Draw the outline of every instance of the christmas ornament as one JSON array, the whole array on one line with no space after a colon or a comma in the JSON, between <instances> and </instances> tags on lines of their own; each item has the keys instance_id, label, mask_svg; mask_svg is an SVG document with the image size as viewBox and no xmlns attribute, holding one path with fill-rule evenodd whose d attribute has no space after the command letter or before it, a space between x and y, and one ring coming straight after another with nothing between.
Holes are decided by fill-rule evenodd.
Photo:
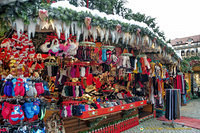
<instances>
[{"instance_id":1,"label":"christmas ornament","mask_svg":"<svg viewBox=\"0 0 200 133\"><path fill-rule=\"evenodd\" d=\"M48 17L48 11L44 9L39 9L39 17L41 21L40 22L40 28L44 29L44 28L48 29L49 28Z\"/></svg>"}]
</instances>

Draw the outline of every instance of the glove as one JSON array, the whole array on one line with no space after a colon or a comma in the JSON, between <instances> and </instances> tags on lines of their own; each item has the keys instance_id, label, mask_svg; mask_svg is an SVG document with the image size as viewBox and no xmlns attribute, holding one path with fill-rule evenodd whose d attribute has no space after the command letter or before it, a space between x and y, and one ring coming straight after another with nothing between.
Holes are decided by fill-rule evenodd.
<instances>
[{"instance_id":1,"label":"glove","mask_svg":"<svg viewBox=\"0 0 200 133\"><path fill-rule=\"evenodd\" d=\"M22 108L25 114L25 115L28 119L33 118L34 114L33 106L33 102L28 102L24 103L24 104Z\"/></svg>"}]
</instances>

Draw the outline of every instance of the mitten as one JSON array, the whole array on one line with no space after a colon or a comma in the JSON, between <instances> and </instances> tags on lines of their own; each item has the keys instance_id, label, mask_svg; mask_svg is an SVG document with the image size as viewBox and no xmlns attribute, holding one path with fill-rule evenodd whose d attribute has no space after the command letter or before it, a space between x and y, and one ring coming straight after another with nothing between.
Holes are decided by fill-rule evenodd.
<instances>
[{"instance_id":1,"label":"mitten","mask_svg":"<svg viewBox=\"0 0 200 133\"><path fill-rule=\"evenodd\" d=\"M37 94L37 90L35 88L35 83L34 83L30 81L28 83L29 87L29 91L26 92L26 95L32 97L36 96Z\"/></svg>"},{"instance_id":2,"label":"mitten","mask_svg":"<svg viewBox=\"0 0 200 133\"><path fill-rule=\"evenodd\" d=\"M15 122L19 120L20 114L20 106L18 105L13 105L12 108L9 118L9 122L15 121L13 122Z\"/></svg>"},{"instance_id":3,"label":"mitten","mask_svg":"<svg viewBox=\"0 0 200 133\"><path fill-rule=\"evenodd\" d=\"M34 103L33 101L33 107L34 115L38 115L40 111L40 105L39 107L40 103L39 101L35 101Z\"/></svg>"},{"instance_id":4,"label":"mitten","mask_svg":"<svg viewBox=\"0 0 200 133\"><path fill-rule=\"evenodd\" d=\"M24 113L21 107L21 106L20 104L19 115L19 120L24 120Z\"/></svg>"},{"instance_id":5,"label":"mitten","mask_svg":"<svg viewBox=\"0 0 200 133\"><path fill-rule=\"evenodd\" d=\"M11 104L7 102L4 102L2 112L1 113L4 119L8 119L11 112Z\"/></svg>"},{"instance_id":6,"label":"mitten","mask_svg":"<svg viewBox=\"0 0 200 133\"><path fill-rule=\"evenodd\" d=\"M35 88L37 91L37 96L38 96L44 93L44 91L43 84L41 83L35 83Z\"/></svg>"},{"instance_id":7,"label":"mitten","mask_svg":"<svg viewBox=\"0 0 200 133\"><path fill-rule=\"evenodd\" d=\"M33 106L33 102L27 102L23 104L22 108L25 114L25 115L28 119L33 118L34 114Z\"/></svg>"},{"instance_id":8,"label":"mitten","mask_svg":"<svg viewBox=\"0 0 200 133\"><path fill-rule=\"evenodd\" d=\"M27 83L24 83L24 87L26 92L29 91L29 87Z\"/></svg>"},{"instance_id":9,"label":"mitten","mask_svg":"<svg viewBox=\"0 0 200 133\"><path fill-rule=\"evenodd\" d=\"M67 117L71 117L72 115L72 109L71 105L69 105L66 107L67 113Z\"/></svg>"}]
</instances>

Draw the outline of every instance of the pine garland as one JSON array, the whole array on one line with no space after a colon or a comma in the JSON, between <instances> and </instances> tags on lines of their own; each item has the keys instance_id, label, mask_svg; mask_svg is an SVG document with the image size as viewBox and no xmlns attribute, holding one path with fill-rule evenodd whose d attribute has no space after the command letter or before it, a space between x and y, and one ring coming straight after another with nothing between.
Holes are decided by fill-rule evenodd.
<instances>
[{"instance_id":1,"label":"pine garland","mask_svg":"<svg viewBox=\"0 0 200 133\"><path fill-rule=\"evenodd\" d=\"M85 12L77 12L73 10L65 8L65 9L60 7L58 8L51 8L49 3L43 2L45 3L41 3L40 0L34 0L36 1L31 1L20 3L22 2L16 2L15 4L9 5L4 6L3 9L5 9L2 13L0 17L3 18L3 21L5 24L9 22L9 21L13 21L17 18L21 18L24 22L25 24L29 24L31 18L35 20L36 21L38 17L38 12L39 8L48 10L49 20L54 19L61 20L64 22L69 23L73 21L77 21L78 25L80 25L84 23L85 16L86 17L90 17L92 20L91 25L94 26L98 26L102 28L113 30L116 28L116 25L120 24L123 32L135 33L139 28L141 31L140 33L142 37L146 35L152 40L155 38L157 38L156 40L158 45L162 47L166 47L166 49L165 49L167 53L173 55L174 59L178 59L177 55L171 47L167 47L167 44L161 39L159 38L163 38L164 33L159 33L158 27L155 27L154 32L158 34L160 36L157 36L148 29L137 25L133 25L115 20L106 20L106 18L102 18L97 16L93 16L91 13ZM138 15L138 21L142 21L140 22L146 21L149 25L151 28L151 23L153 23L155 19L148 17L148 18L143 15Z\"/></svg>"},{"instance_id":2,"label":"pine garland","mask_svg":"<svg viewBox=\"0 0 200 133\"><path fill-rule=\"evenodd\" d=\"M190 64L187 60L185 60L185 59L181 61L181 71L184 73L192 72L192 68Z\"/></svg>"}]
</instances>

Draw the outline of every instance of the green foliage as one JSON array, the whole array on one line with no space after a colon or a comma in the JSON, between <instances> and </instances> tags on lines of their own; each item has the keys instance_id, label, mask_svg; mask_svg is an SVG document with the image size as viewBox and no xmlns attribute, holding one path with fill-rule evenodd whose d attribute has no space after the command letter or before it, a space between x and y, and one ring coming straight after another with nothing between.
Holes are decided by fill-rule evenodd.
<instances>
[{"instance_id":1,"label":"green foliage","mask_svg":"<svg viewBox=\"0 0 200 133\"><path fill-rule=\"evenodd\" d=\"M104 12L108 14L116 14L121 16L125 18L126 19L130 20L132 19L136 21L145 23L146 24L156 33L164 40L165 40L165 37L164 32L163 32L159 30L159 26L156 26L155 18L149 17L151 16L147 16L144 14L142 14L138 12L137 13L133 13L131 9L125 7L125 5L127 2L127 0L88 0L89 7L88 8L92 9L96 9L100 11L100 12ZM87 0L83 0L83 1L80 5L77 0L69 0L70 3L76 6L85 6L86 8L87 4Z\"/></svg>"},{"instance_id":2,"label":"green foliage","mask_svg":"<svg viewBox=\"0 0 200 133\"><path fill-rule=\"evenodd\" d=\"M192 72L192 67L191 67L189 62L188 61L184 59L184 60L181 61L181 71L185 73Z\"/></svg>"},{"instance_id":3,"label":"green foliage","mask_svg":"<svg viewBox=\"0 0 200 133\"><path fill-rule=\"evenodd\" d=\"M107 20L106 18L102 18L97 16L93 16L91 13L85 12L79 12L66 8L51 8L49 3L44 2L40 3L42 2L40 0L37 0L33 1L29 1L21 3L22 2L16 2L15 4L3 6L0 10L1 11L0 18L3 18L1 24L1 26L8 26L9 20L13 21L17 18L21 18L24 22L25 24L29 24L30 18L32 18L36 20L38 17L38 10L40 9L44 9L48 10L49 20L57 19L62 21L68 24L73 21L77 21L77 22L79 26L84 23L85 16L86 17L90 17L92 20L91 25L94 26L99 26L106 29L114 30L119 23L122 27L122 32L136 33L137 29L141 29L141 33L140 31L141 36L148 35L150 39L152 39L157 38L157 44L161 46L163 48L167 44L160 39L159 38L164 38L164 34L163 32L159 32L159 27L155 25L155 19L140 13L133 14L131 9L125 8L125 5L126 1L124 0L108 0L110 1L104 0L89 0L89 8L95 9L99 10L108 14L117 14L123 16L128 19L133 19L140 22L146 22L149 27L154 29L154 30L158 35L159 36L156 35L147 28L144 28L137 25L132 25L115 20ZM167 53L172 54L173 54L174 58L178 59L178 56L175 54L173 49L169 47L166 48ZM74 0L70 0L70 3L75 4L76 3L79 4Z\"/></svg>"},{"instance_id":4,"label":"green foliage","mask_svg":"<svg viewBox=\"0 0 200 133\"><path fill-rule=\"evenodd\" d=\"M195 60L200 61L200 56L192 56L194 57L186 58L184 59L188 61L188 62L193 61Z\"/></svg>"}]
</instances>

